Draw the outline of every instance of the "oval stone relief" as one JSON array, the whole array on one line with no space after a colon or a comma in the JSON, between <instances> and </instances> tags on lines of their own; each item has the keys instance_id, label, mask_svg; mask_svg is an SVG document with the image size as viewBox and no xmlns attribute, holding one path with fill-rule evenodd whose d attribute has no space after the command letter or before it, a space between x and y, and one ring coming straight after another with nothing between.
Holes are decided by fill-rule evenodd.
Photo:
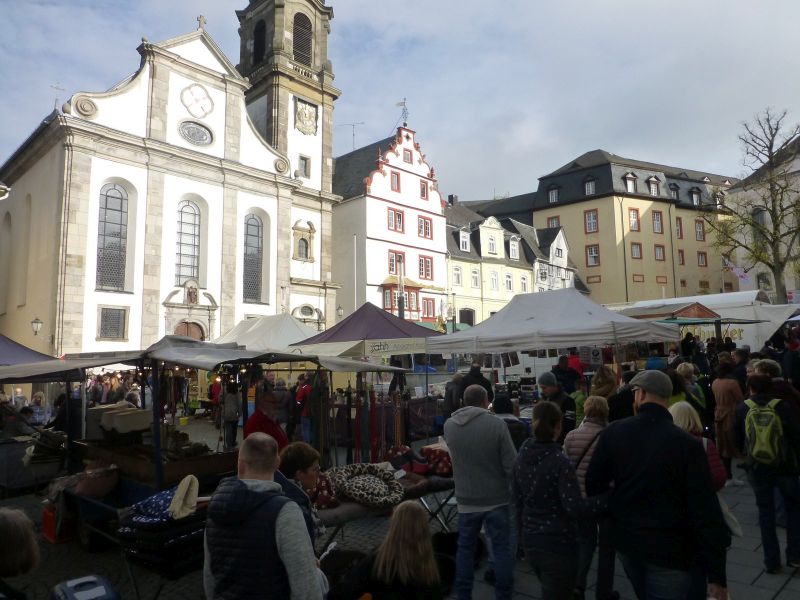
<instances>
[{"instance_id":1,"label":"oval stone relief","mask_svg":"<svg viewBox=\"0 0 800 600\"><path fill-rule=\"evenodd\" d=\"M192 144L199 145L210 145L213 140L213 135L210 129L199 123L191 121L184 121L179 126L179 131L182 137Z\"/></svg>"}]
</instances>

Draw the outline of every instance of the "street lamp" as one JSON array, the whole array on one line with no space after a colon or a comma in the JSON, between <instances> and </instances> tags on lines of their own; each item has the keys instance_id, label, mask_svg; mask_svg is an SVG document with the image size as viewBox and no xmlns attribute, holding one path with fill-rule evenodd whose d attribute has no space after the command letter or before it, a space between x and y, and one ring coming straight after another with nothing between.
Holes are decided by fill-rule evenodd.
<instances>
[{"instance_id":1,"label":"street lamp","mask_svg":"<svg viewBox=\"0 0 800 600\"><path fill-rule=\"evenodd\" d=\"M344 311L342 306L340 305L338 305L336 309L336 314L338 318L339 318L343 317Z\"/></svg>"},{"instance_id":2,"label":"street lamp","mask_svg":"<svg viewBox=\"0 0 800 600\"><path fill-rule=\"evenodd\" d=\"M36 336L41 329L43 323L37 316L35 319L31 321L31 327L34 334Z\"/></svg>"}]
</instances>

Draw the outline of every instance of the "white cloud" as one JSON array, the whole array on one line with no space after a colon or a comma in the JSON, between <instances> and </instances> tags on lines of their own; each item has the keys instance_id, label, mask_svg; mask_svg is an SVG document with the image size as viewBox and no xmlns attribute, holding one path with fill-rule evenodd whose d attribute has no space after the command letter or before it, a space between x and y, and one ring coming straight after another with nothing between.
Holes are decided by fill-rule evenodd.
<instances>
[{"instance_id":1,"label":"white cloud","mask_svg":"<svg viewBox=\"0 0 800 600\"><path fill-rule=\"evenodd\" d=\"M586 151L599 147L624 156L734 175L741 173L740 151L736 139L741 123L766 106L790 109L799 118L800 79L795 76L795 25L800 17L800 4L791 0L757 3L746 0L667 1L511 0L496 3L474 0L343 0L332 2L335 13L329 45L338 87L344 92L334 111L337 124L364 121L355 133L358 146L390 135L401 113L395 102L408 97L410 122L439 177L442 193L457 193L464 199L489 197L494 193L523 193L535 189L537 178ZM238 62L237 22L233 10L243 8L247 0L158 0L122 1L58 0L30 2L0 0L0 77L4 110L0 112L0 156L8 156L52 108L55 81L67 88L61 100L76 91L108 88L138 67L137 46L142 35L157 41L194 29L198 12L208 17L208 30L234 63ZM340 154L351 149L351 128L335 127L335 151Z\"/></svg>"}]
</instances>

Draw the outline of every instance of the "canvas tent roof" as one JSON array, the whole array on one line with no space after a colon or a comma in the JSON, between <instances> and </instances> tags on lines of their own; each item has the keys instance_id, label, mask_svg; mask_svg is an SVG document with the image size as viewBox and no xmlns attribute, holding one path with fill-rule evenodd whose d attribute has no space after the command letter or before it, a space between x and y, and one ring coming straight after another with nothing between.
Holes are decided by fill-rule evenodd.
<instances>
[{"instance_id":1,"label":"canvas tent roof","mask_svg":"<svg viewBox=\"0 0 800 600\"><path fill-rule=\"evenodd\" d=\"M248 350L231 343L219 344L198 341L187 337L170 335L163 338L145 350L133 352L112 352L92 357L80 357L0 367L0 381L17 382L78 381L82 376L81 371L90 368L119 363L134 364L142 360L153 360L205 370L214 370L222 364L267 363L306 361L315 363L328 370L343 372L388 371L402 371L403 369L336 357L276 352L264 352Z\"/></svg>"},{"instance_id":2,"label":"canvas tent roof","mask_svg":"<svg viewBox=\"0 0 800 600\"><path fill-rule=\"evenodd\" d=\"M3 335L0 335L0 365L10 365L53 360L52 356L40 353L17 342Z\"/></svg>"},{"instance_id":3,"label":"canvas tent roof","mask_svg":"<svg viewBox=\"0 0 800 600\"><path fill-rule=\"evenodd\" d=\"M293 344L304 340L317 334L317 330L305 324L288 314L279 314L242 320L224 335L214 341L218 343L235 343L250 350L266 351L271 350L282 350Z\"/></svg>"},{"instance_id":4,"label":"canvas tent roof","mask_svg":"<svg viewBox=\"0 0 800 600\"><path fill-rule=\"evenodd\" d=\"M393 354L425 353L425 337L442 335L437 332L402 319L368 302L352 314L328 330L294 345L300 352L342 356L389 356Z\"/></svg>"},{"instance_id":5,"label":"canvas tent roof","mask_svg":"<svg viewBox=\"0 0 800 600\"><path fill-rule=\"evenodd\" d=\"M751 323L741 325L742 333L741 341L747 343L753 349L760 349L764 344L784 322L800 309L797 305L790 304L776 305L770 304L767 295L761 290L743 291L699 296L635 302L632 307L636 308L696 301L720 314L723 319L736 320L742 323L746 320ZM706 337L714 333L710 332L700 332L701 337ZM723 336L729 335L728 331L723 331Z\"/></svg>"},{"instance_id":6,"label":"canvas tent roof","mask_svg":"<svg viewBox=\"0 0 800 600\"><path fill-rule=\"evenodd\" d=\"M427 348L430 353L476 352L493 353L579 346L589 346L642 341L677 341L680 329L675 325L669 325L638 320L613 312L594 302L573 288L558 290L516 295L504 308L488 319L465 331L427 340Z\"/></svg>"}]
</instances>

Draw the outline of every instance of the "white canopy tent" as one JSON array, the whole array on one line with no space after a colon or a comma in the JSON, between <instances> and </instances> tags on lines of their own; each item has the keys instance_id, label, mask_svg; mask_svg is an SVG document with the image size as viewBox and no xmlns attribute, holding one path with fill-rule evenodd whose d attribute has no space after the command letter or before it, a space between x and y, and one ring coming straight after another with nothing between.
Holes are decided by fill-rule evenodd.
<instances>
[{"instance_id":1,"label":"white canopy tent","mask_svg":"<svg viewBox=\"0 0 800 600\"><path fill-rule=\"evenodd\" d=\"M735 324L723 327L723 337L730 336L737 342L749 345L752 351L759 350L778 328L800 309L798 305L790 304L772 305L762 290L747 291L635 302L632 307L654 307L687 302L699 302L726 319L744 319L762 322L749 324ZM689 328L703 340L715 335L713 325Z\"/></svg>"},{"instance_id":2,"label":"white canopy tent","mask_svg":"<svg viewBox=\"0 0 800 600\"><path fill-rule=\"evenodd\" d=\"M584 346L595 346L642 341L653 342L676 342L679 338L679 326L637 320L614 312L594 302L573 288L558 290L516 295L505 307L488 319L467 330L444 336L427 339L427 352L432 353L490 353Z\"/></svg>"},{"instance_id":3,"label":"white canopy tent","mask_svg":"<svg viewBox=\"0 0 800 600\"><path fill-rule=\"evenodd\" d=\"M218 344L233 343L251 350L266 352L272 350L285 350L292 344L302 341L319 333L317 330L305 324L288 314L271 315L243 320L222 336L213 341Z\"/></svg>"}]
</instances>

